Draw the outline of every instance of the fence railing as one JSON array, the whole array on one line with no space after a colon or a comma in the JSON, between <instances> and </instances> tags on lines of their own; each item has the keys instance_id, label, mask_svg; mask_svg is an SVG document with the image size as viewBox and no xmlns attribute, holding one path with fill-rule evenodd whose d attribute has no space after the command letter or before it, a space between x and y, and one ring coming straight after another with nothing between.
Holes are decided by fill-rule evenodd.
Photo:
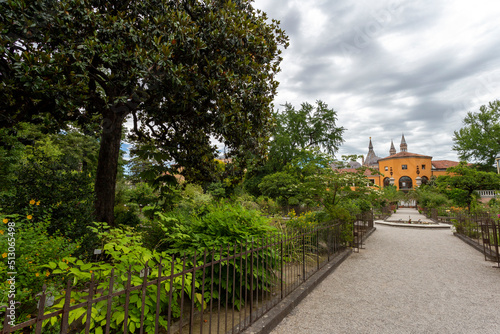
<instances>
[{"instance_id":1,"label":"fence railing","mask_svg":"<svg viewBox=\"0 0 500 334\"><path fill-rule=\"evenodd\" d=\"M478 193L480 197L485 198L490 198L488 197L495 198L500 197L500 190L477 190L477 194Z\"/></svg>"},{"instance_id":2,"label":"fence railing","mask_svg":"<svg viewBox=\"0 0 500 334\"><path fill-rule=\"evenodd\" d=\"M366 237L366 234L373 230L374 224L374 215L373 211L369 211L364 213L356 215L356 219L353 224L353 243L352 247L355 252L359 252L359 249L363 249L363 243Z\"/></svg>"},{"instance_id":3,"label":"fence railing","mask_svg":"<svg viewBox=\"0 0 500 334\"><path fill-rule=\"evenodd\" d=\"M373 219L382 220L384 220L392 214L392 212L389 206L386 206L374 212L373 213Z\"/></svg>"},{"instance_id":4,"label":"fence railing","mask_svg":"<svg viewBox=\"0 0 500 334\"><path fill-rule=\"evenodd\" d=\"M500 254L499 250L500 238L500 223L498 218L492 216L488 213L469 214L461 213L449 218L453 223L456 229L456 233L466 239L468 243L475 246L483 252L486 260L496 262L500 268Z\"/></svg>"},{"instance_id":5,"label":"fence railing","mask_svg":"<svg viewBox=\"0 0 500 334\"><path fill-rule=\"evenodd\" d=\"M103 278L98 279L98 273L92 273L90 281L84 286L74 286L68 280L65 291L56 294L44 285L38 301L38 314L34 318L19 324L10 324L6 310L2 333L12 333L16 331L43 333L49 331L53 333L119 333L239 333L248 327L347 247L362 248L363 236L373 225L373 217L359 216L352 228L354 240L351 245L345 243L345 234L349 229L349 225L340 223L272 237L266 239L183 256L149 260L142 268L130 266L128 272L117 272L113 270Z\"/></svg>"}]
</instances>

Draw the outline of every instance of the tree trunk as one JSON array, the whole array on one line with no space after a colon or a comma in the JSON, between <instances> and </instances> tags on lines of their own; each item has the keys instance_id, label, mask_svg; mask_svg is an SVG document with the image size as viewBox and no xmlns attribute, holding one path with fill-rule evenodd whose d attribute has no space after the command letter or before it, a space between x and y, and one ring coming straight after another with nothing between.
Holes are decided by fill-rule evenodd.
<instances>
[{"instance_id":1,"label":"tree trunk","mask_svg":"<svg viewBox=\"0 0 500 334\"><path fill-rule=\"evenodd\" d=\"M110 111L104 114L103 123L103 128L101 138L96 178L95 187L95 193L96 197L95 204L96 221L100 222L105 222L113 226L114 224L114 208L115 194L117 171L121 140L122 131L122 127L124 116Z\"/></svg>"}]
</instances>

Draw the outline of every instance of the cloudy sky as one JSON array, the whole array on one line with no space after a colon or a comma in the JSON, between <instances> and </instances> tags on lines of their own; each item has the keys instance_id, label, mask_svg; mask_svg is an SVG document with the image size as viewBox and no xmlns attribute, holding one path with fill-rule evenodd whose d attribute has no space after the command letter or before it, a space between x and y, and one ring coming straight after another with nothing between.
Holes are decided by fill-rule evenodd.
<instances>
[{"instance_id":1,"label":"cloudy sky","mask_svg":"<svg viewBox=\"0 0 500 334\"><path fill-rule=\"evenodd\" d=\"M398 151L402 132L405 136L409 152L431 155L434 160L458 160L456 152L452 151L453 132L462 126L462 121L468 111L477 111L481 105L500 98L500 2L496 0L377 0L255 0L254 7L265 11L269 17L280 21L290 40L290 45L283 53L283 60L278 78L280 84L274 107L280 110L286 101L298 107L303 102L313 103L317 100L322 100L338 112L338 125L345 127L344 142L337 156L344 154L367 154L369 137L372 137L375 153L382 158L388 155L392 138Z\"/></svg>"}]
</instances>

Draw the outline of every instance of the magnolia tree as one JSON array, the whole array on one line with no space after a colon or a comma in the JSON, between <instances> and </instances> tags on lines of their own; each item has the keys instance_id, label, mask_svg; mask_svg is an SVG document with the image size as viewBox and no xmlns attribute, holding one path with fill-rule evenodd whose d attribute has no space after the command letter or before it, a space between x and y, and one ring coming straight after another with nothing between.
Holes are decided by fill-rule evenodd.
<instances>
[{"instance_id":1,"label":"magnolia tree","mask_svg":"<svg viewBox=\"0 0 500 334\"><path fill-rule=\"evenodd\" d=\"M112 223L118 160L124 124L129 118L134 140L158 149L166 161L175 161L188 178L195 179L204 175L203 171L213 168L216 149L211 141L214 137L223 143L231 154L247 157L263 157L272 126L272 101L278 85L274 75L279 71L281 46L287 46L287 38L276 22L268 20L265 14L254 10L250 0L235 1L167 0L97 1L91 0L0 1L0 76L2 84L2 98L0 102L0 127L13 127L21 121L43 124L47 130L59 131L71 123L96 130L101 139L95 185L96 200L95 207L97 220Z\"/></svg>"}]
</instances>

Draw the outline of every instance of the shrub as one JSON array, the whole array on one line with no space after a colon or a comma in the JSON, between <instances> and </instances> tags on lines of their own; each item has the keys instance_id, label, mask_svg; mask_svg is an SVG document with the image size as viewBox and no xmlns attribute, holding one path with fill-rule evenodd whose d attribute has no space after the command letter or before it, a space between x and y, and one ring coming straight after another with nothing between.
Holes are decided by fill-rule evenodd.
<instances>
[{"instance_id":1,"label":"shrub","mask_svg":"<svg viewBox=\"0 0 500 334\"><path fill-rule=\"evenodd\" d=\"M285 222L286 233L296 232L300 233L307 229L310 229L316 227L322 223L324 223L327 221L328 215L323 212L308 211L300 214L299 216L295 215L295 211L291 210L289 214L291 219Z\"/></svg>"},{"instance_id":2,"label":"shrub","mask_svg":"<svg viewBox=\"0 0 500 334\"><path fill-rule=\"evenodd\" d=\"M261 196L256 199L256 203L258 204L259 208L260 211L268 215L273 215L277 214L281 212L281 210L278 204L272 199L268 197L264 196Z\"/></svg>"},{"instance_id":3,"label":"shrub","mask_svg":"<svg viewBox=\"0 0 500 334\"><path fill-rule=\"evenodd\" d=\"M134 227L140 224L141 220L139 217L139 212L137 204L133 203L128 203L130 204L117 206L114 208L115 224L118 225L125 225Z\"/></svg>"},{"instance_id":4,"label":"shrub","mask_svg":"<svg viewBox=\"0 0 500 334\"><path fill-rule=\"evenodd\" d=\"M449 202L447 196L441 193L436 192L428 190L424 191L422 191L418 193L418 200L419 204L423 207L434 208L440 208L438 207L446 206Z\"/></svg>"},{"instance_id":5,"label":"shrub","mask_svg":"<svg viewBox=\"0 0 500 334\"><path fill-rule=\"evenodd\" d=\"M40 152L34 150L34 155L28 158L19 170L15 184L15 192L10 196L4 195L0 200L0 204L7 213L15 214L29 210L38 210L42 205L46 212L50 211L51 218L46 227L49 235L58 234L64 235L76 241L88 233L87 227L93 220L94 203L93 178L89 172L84 172L71 170L59 160L42 156ZM34 223L43 219L38 215L34 215ZM41 205L29 205L32 200Z\"/></svg>"},{"instance_id":6,"label":"shrub","mask_svg":"<svg viewBox=\"0 0 500 334\"><path fill-rule=\"evenodd\" d=\"M195 254L201 254L207 250L208 252L215 251L214 260L220 259L251 247L256 247L265 243L265 239L275 236L278 232L276 228L270 226L267 218L263 217L259 211L249 210L237 203L222 202L205 206L203 211L198 211L191 215L188 222L174 213L167 214L157 213L155 221L147 223L144 231L143 240L149 247L153 246L159 250L164 250L170 254L191 257ZM220 299L224 304L226 294L232 294L233 287L245 286L244 293L249 293L250 281L254 280L254 289L268 289L277 281L273 271L274 265L278 263L279 255L271 250L260 250L254 258L255 275L252 279L249 273L244 272L245 268L240 266L238 261L233 261L229 264L216 265L214 269L217 279L213 281L206 279L205 291L209 291L210 284L221 284L221 294L214 295L213 299ZM221 269L223 274L229 270L230 279L222 284L218 279L218 273ZM240 300L239 289L235 289L236 300ZM206 278L210 277L211 268L206 268ZM198 271L197 278L201 281L202 271ZM270 266L264 267L264 257ZM250 257L245 256L242 261L248 261ZM241 307L238 301L234 306ZM232 278L233 272L238 273ZM205 296L207 302L211 299ZM261 276L257 279L257 272Z\"/></svg>"},{"instance_id":7,"label":"shrub","mask_svg":"<svg viewBox=\"0 0 500 334\"><path fill-rule=\"evenodd\" d=\"M60 261L49 262L46 268L52 271L52 275L61 275L64 280L72 279L77 288L71 291L72 305L85 302L88 295L82 288L93 279L97 285L95 298L106 296L110 293L109 284L106 280L114 269L115 273L113 292L124 290L128 281L128 272L131 267L131 285L136 286L142 284L141 272L148 263L148 281L158 278L158 269L161 259L162 267L162 276L170 276L172 259L168 254L151 251L142 246L141 237L130 228L120 229L110 229L105 223L101 224L96 223L92 229L98 236L108 260L95 263L86 263L73 257L66 257ZM170 289L173 289L172 314L174 318L179 317L180 313L179 301L185 291L191 297L191 290L192 274L186 274L184 278L184 291L179 279L174 280L173 287L165 283L160 290L160 309L162 313L167 311ZM131 333L139 332L142 304L141 290L135 290L130 293L128 328ZM158 287L154 285L149 285L146 292L144 328L147 333L154 332L156 315L152 308L156 306L157 291ZM116 332L120 332L123 326L125 310L124 308L126 295L123 294L113 299L110 327ZM94 303L90 329L94 332L102 332L102 327L106 324L107 300ZM81 333L86 332L82 327L86 320L86 306L70 311L69 320ZM64 304L63 290L59 290L54 293L57 301L46 313L61 309ZM59 320L57 316L44 321L45 328L56 325ZM197 308L202 309L202 296L198 292L194 301ZM181 260L177 259L174 264L174 272L181 272L183 265ZM160 316L160 325L166 328L168 322ZM186 265L193 266L192 262Z\"/></svg>"},{"instance_id":8,"label":"shrub","mask_svg":"<svg viewBox=\"0 0 500 334\"><path fill-rule=\"evenodd\" d=\"M226 197L226 190L223 183L221 182L216 182L209 184L207 187L207 193L214 197L214 198L219 199Z\"/></svg>"},{"instance_id":9,"label":"shrub","mask_svg":"<svg viewBox=\"0 0 500 334\"><path fill-rule=\"evenodd\" d=\"M207 205L213 201L213 197L209 194L204 194L201 186L193 184L187 184L182 192L182 198L177 205L178 209L185 211L190 212L201 209L202 207Z\"/></svg>"},{"instance_id":10,"label":"shrub","mask_svg":"<svg viewBox=\"0 0 500 334\"><path fill-rule=\"evenodd\" d=\"M36 310L36 301L33 297L42 290L43 284L57 286L59 281L43 266L52 261L58 261L74 253L80 245L76 242L72 242L62 236L48 235L47 228L50 224L50 213L41 221L34 222L34 215L27 215L14 214L1 216L0 231L1 236L0 241L1 256L4 261L0 262L0 294L0 305L7 305L7 291L10 285L8 280L10 277L9 272L17 272L15 283L16 291L15 298L20 304L16 322L21 322L28 319ZM11 246L14 252L8 251Z\"/></svg>"}]
</instances>

